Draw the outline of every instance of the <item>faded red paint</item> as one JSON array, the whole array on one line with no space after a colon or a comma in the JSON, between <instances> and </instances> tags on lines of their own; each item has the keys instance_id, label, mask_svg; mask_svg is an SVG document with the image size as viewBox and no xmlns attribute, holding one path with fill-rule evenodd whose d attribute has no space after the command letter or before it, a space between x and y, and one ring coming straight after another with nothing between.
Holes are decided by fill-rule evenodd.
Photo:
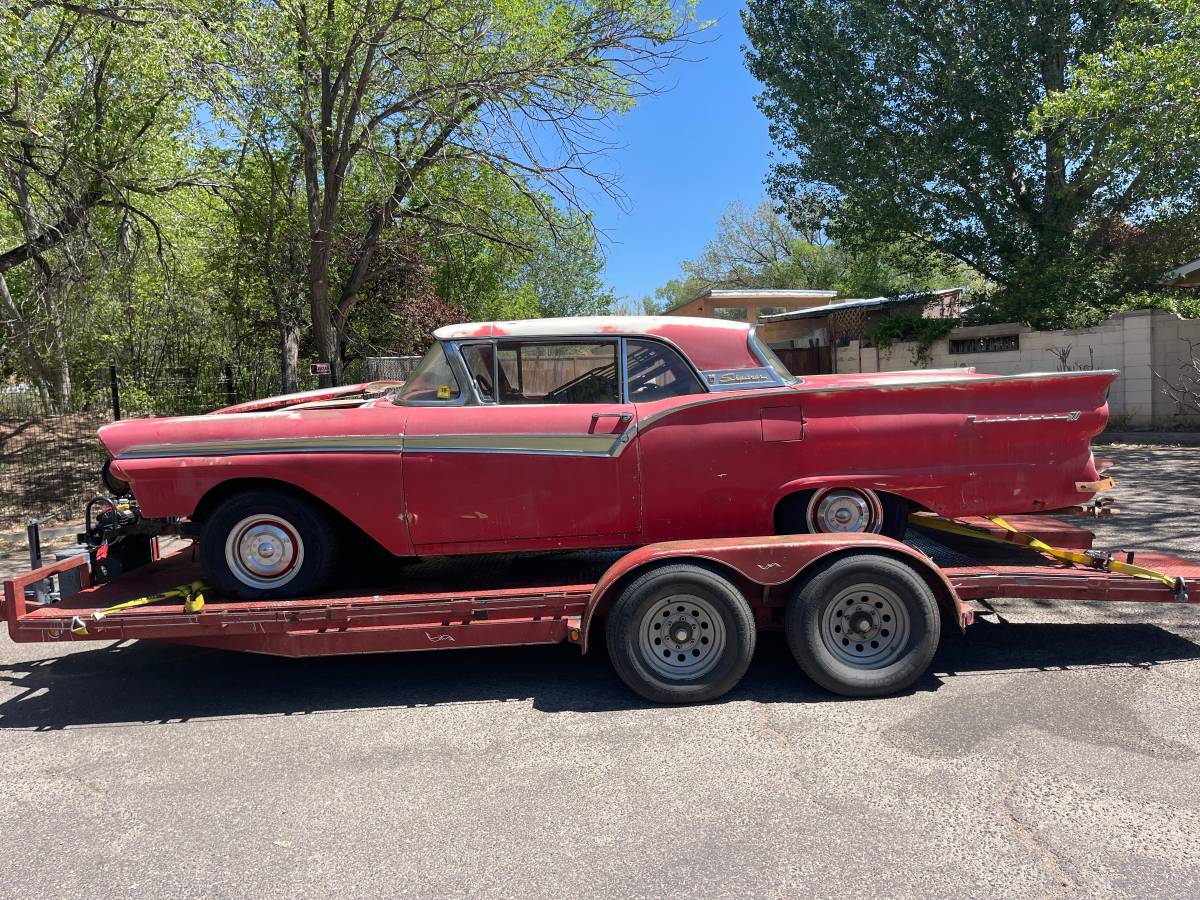
<instances>
[{"instance_id":1,"label":"faded red paint","mask_svg":"<svg viewBox=\"0 0 1200 900\"><path fill-rule=\"evenodd\" d=\"M1081 504L1092 496L1075 488L1098 477L1088 443L1108 418L1105 394L1114 373L1061 373L999 380L965 371L807 377L798 385L676 397L647 403L403 406L382 399L348 409L295 409L123 421L101 428L100 436L148 517L192 516L208 495L235 479L266 479L294 486L324 501L397 555L433 555L639 545L665 541L770 535L778 502L793 492L831 486L860 487L893 494L945 517L1034 512ZM648 321L645 331L681 347L701 370L757 366L744 325L677 319ZM498 437L536 442L543 438L580 440L597 452L575 453L465 450L433 446L439 440ZM377 443L373 451L253 453L259 442L359 438ZM460 328L486 338L505 334L505 322ZM147 445L164 448L159 459L121 456ZM236 452L208 450L209 442L241 442ZM173 455L177 447L200 444L201 453Z\"/></svg>"}]
</instances>

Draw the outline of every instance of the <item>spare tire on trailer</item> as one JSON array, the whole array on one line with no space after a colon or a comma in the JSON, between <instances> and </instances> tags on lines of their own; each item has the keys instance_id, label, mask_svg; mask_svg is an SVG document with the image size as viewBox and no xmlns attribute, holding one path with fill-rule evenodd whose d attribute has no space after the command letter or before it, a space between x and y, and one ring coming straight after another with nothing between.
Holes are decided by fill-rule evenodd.
<instances>
[{"instance_id":1,"label":"spare tire on trailer","mask_svg":"<svg viewBox=\"0 0 1200 900\"><path fill-rule=\"evenodd\" d=\"M937 601L927 582L909 565L894 558L876 553L858 552L832 560L802 582L792 594L785 613L785 629L789 647L803 671L819 685L834 693L855 697L873 697L895 693L911 686L927 669L939 644L941 621Z\"/></svg>"},{"instance_id":2,"label":"spare tire on trailer","mask_svg":"<svg viewBox=\"0 0 1200 900\"><path fill-rule=\"evenodd\" d=\"M220 593L244 599L273 599L301 596L319 591L328 580L334 564L336 536L331 524L314 503L286 490L249 490L227 498L214 509L203 523L200 539L200 556L208 578Z\"/></svg>"},{"instance_id":3,"label":"spare tire on trailer","mask_svg":"<svg viewBox=\"0 0 1200 900\"><path fill-rule=\"evenodd\" d=\"M734 687L743 676L753 656L756 639L755 617L743 594L729 580L708 569L694 564L671 564L655 568L632 581L618 596L607 616L606 637L610 658L619 676L631 689L648 700L663 703L703 702L720 697Z\"/></svg>"}]
</instances>

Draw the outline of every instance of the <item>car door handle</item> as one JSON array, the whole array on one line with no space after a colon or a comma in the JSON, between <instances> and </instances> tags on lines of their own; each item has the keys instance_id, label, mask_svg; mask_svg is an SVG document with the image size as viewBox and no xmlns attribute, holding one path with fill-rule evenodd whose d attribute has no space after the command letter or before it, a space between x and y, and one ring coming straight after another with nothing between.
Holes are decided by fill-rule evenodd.
<instances>
[{"instance_id":1,"label":"car door handle","mask_svg":"<svg viewBox=\"0 0 1200 900\"><path fill-rule=\"evenodd\" d=\"M599 419L608 417L617 418L621 424L627 424L632 421L632 414L627 412L619 413L608 412L604 413L593 413L591 418L594 425Z\"/></svg>"}]
</instances>

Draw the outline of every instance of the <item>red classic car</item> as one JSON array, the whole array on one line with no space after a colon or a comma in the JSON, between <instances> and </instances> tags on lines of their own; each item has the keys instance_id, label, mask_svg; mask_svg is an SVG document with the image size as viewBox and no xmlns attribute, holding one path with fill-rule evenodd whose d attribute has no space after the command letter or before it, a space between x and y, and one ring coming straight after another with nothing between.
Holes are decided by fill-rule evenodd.
<instances>
[{"instance_id":1,"label":"red classic car","mask_svg":"<svg viewBox=\"0 0 1200 900\"><path fill-rule=\"evenodd\" d=\"M187 520L200 537L200 553L212 581L225 593L250 598L293 596L315 591L329 578L340 537L361 532L398 557L631 546L670 540L823 531L903 532L910 510L928 510L947 517L1051 510L1081 503L1097 491L1098 475L1088 443L1107 421L1106 391L1117 373L1092 371L988 377L969 369L794 377L746 323L670 317L600 317L456 325L443 328L411 379L399 386L355 386L262 400L203 416L122 421L101 428L100 437L112 457L105 476L113 490L132 493L143 517Z\"/></svg>"}]
</instances>

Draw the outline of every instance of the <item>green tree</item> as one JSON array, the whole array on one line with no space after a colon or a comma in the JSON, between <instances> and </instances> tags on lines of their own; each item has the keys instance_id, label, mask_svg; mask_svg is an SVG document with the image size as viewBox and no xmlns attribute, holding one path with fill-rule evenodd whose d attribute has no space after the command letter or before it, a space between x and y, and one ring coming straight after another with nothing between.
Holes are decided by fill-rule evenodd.
<instances>
[{"instance_id":1,"label":"green tree","mask_svg":"<svg viewBox=\"0 0 1200 900\"><path fill-rule=\"evenodd\" d=\"M791 158L773 167L771 190L783 200L815 184L842 198L841 231L855 241L880 244L902 239L920 240L970 266L997 286L996 313L1036 324L1078 324L1098 317L1198 239L1196 195L1150 175L1146 152L1136 153L1104 121L1083 129L1039 116L1045 101L1068 87L1081 60L1110 49L1118 35L1133 27L1143 39L1147 8L1111 0L983 0L916 0L899 4L876 0L749 0L743 19L752 46L746 55L750 70L765 86L758 103L771 122L774 140Z\"/></svg>"},{"instance_id":2,"label":"green tree","mask_svg":"<svg viewBox=\"0 0 1200 900\"><path fill-rule=\"evenodd\" d=\"M1140 0L1141 15L1123 22L1112 45L1082 58L1067 89L1049 96L1035 120L1039 126L1065 129L1080 141L1101 130L1110 137L1099 165L1106 169L1127 170L1147 196L1161 203L1182 195L1200 194L1200 4L1192 0Z\"/></svg>"},{"instance_id":3,"label":"green tree","mask_svg":"<svg viewBox=\"0 0 1200 900\"><path fill-rule=\"evenodd\" d=\"M455 178L457 192L465 204L486 205L494 221L505 223L502 230L481 234L473 227L448 228L441 224L417 223L439 296L463 308L473 319L505 319L594 314L607 309L612 297L601 276L604 261L591 220L585 213L560 207L549 194L538 194L534 203L526 191L488 168ZM464 191L480 192L484 195L471 198Z\"/></svg>"},{"instance_id":4,"label":"green tree","mask_svg":"<svg viewBox=\"0 0 1200 900\"><path fill-rule=\"evenodd\" d=\"M912 239L900 238L886 244L845 245L829 236L837 221L829 215L830 205L810 195L795 196L782 213L764 199L753 210L737 200L728 207L717 222L717 233L696 259L681 263L683 278L672 279L657 289L654 300L661 309L671 309L710 289L755 288L836 290L841 297L864 297L897 294L963 284L971 280L968 270Z\"/></svg>"},{"instance_id":5,"label":"green tree","mask_svg":"<svg viewBox=\"0 0 1200 900\"><path fill-rule=\"evenodd\" d=\"M179 48L203 41L193 24L167 12L118 2L96 9L84 4L34 4L0 10L0 311L13 357L7 361L20 366L50 405L67 406L72 392L70 333L89 323L88 308L93 300L90 281L113 267L131 280L138 255L148 251L161 256L165 241L156 214L164 197L180 190L214 185L210 178L191 170L179 136L187 120L187 85L196 74Z\"/></svg>"},{"instance_id":6,"label":"green tree","mask_svg":"<svg viewBox=\"0 0 1200 900\"><path fill-rule=\"evenodd\" d=\"M505 179L549 220L558 214L545 195L576 205L579 180L599 177L588 164L598 145L597 121L626 109L646 87L646 77L677 50L685 19L668 0L560 4L544 0L469 0L379 4L371 0L277 0L271 3L245 2L221 29L231 61L225 96L235 126L261 117L278 123L301 148L307 224L306 289L317 352L340 375L342 339L382 236L392 227L413 222L505 240L507 223L492 207L471 202L481 194L454 185L443 173L485 169ZM351 232L357 236L337 273L334 245Z\"/></svg>"}]
</instances>

